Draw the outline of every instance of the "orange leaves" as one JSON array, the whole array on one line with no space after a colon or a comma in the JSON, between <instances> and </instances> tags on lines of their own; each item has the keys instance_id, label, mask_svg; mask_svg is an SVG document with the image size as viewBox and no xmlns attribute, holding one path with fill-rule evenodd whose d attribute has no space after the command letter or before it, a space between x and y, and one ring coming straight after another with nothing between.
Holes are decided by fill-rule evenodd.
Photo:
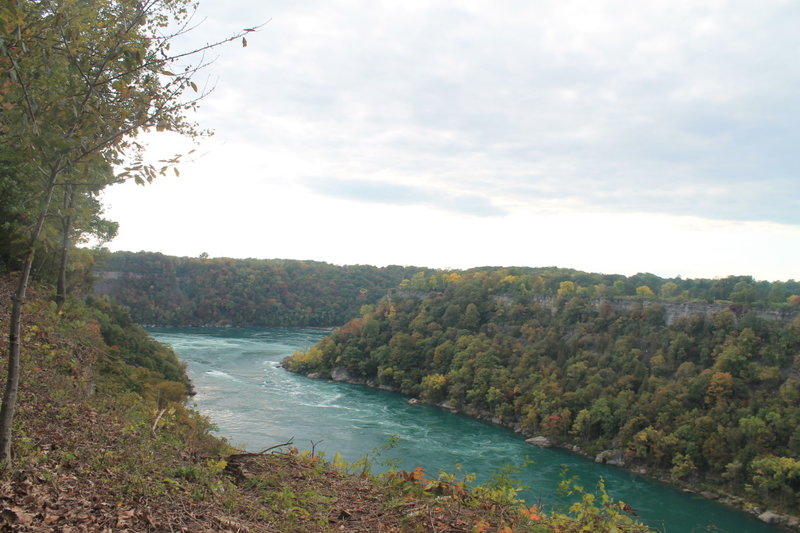
<instances>
[{"instance_id":1,"label":"orange leaves","mask_svg":"<svg viewBox=\"0 0 800 533\"><path fill-rule=\"evenodd\" d=\"M426 479L424 468L418 467L411 471L400 471L392 475L393 479L398 479L405 483L409 483L414 490L426 493L449 497L456 500L464 500L467 496L467 489L464 481L447 481L443 479Z\"/></svg>"},{"instance_id":2,"label":"orange leaves","mask_svg":"<svg viewBox=\"0 0 800 533\"><path fill-rule=\"evenodd\" d=\"M538 506L533 506L528 509L520 509L521 514L527 518L533 521L538 521L542 520L542 516L539 513Z\"/></svg>"},{"instance_id":3,"label":"orange leaves","mask_svg":"<svg viewBox=\"0 0 800 533\"><path fill-rule=\"evenodd\" d=\"M462 482L457 482L449 484L449 492L454 498L458 498L462 499L466 497L467 495L465 484Z\"/></svg>"},{"instance_id":4,"label":"orange leaves","mask_svg":"<svg viewBox=\"0 0 800 533\"><path fill-rule=\"evenodd\" d=\"M398 472L398 475L403 478L404 481L419 485L425 480L425 475L423 467L417 467L413 472L403 471Z\"/></svg>"},{"instance_id":5,"label":"orange leaves","mask_svg":"<svg viewBox=\"0 0 800 533\"><path fill-rule=\"evenodd\" d=\"M472 529L472 533L485 533L489 528L489 523L483 520L478 520L474 525Z\"/></svg>"},{"instance_id":6,"label":"orange leaves","mask_svg":"<svg viewBox=\"0 0 800 533\"><path fill-rule=\"evenodd\" d=\"M485 533L489 532L491 527L490 523L484 520L479 520L475 522L471 530L471 533ZM515 533L512 527L508 525L505 525L497 529L497 533Z\"/></svg>"}]
</instances>

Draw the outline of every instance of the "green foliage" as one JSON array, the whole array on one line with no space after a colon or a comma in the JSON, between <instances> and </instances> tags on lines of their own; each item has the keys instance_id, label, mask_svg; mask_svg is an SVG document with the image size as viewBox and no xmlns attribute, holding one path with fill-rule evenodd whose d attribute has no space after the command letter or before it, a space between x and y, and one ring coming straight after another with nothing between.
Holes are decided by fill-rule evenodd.
<instances>
[{"instance_id":1,"label":"green foliage","mask_svg":"<svg viewBox=\"0 0 800 533\"><path fill-rule=\"evenodd\" d=\"M661 288L657 278L642 276L618 280L571 272L531 272L526 269L479 269L462 273L439 273L416 277L306 352L286 360L288 368L325 375L337 368L435 403L446 403L468 414L499 420L512 428L519 424L527 434L547 436L565 445L577 445L591 454L613 447L627 462L691 484L699 480L722 491L743 492L747 485L761 486L760 497L796 510L791 478L784 479L787 490L768 488L763 476L756 482L753 461L762 456L799 457L800 386L800 320L779 306L771 319L757 316L759 310L732 304L695 304L685 316L672 317L668 323L666 305L649 299L592 299L579 293L583 287L618 286L633 296L641 286ZM742 280L708 283L708 290L734 290ZM532 293L534 285L546 293Z\"/></svg>"},{"instance_id":2,"label":"green foliage","mask_svg":"<svg viewBox=\"0 0 800 533\"><path fill-rule=\"evenodd\" d=\"M527 488L523 483L514 476L523 470L524 468L533 462L528 458L522 465L510 464L505 464L492 473L488 481L472 490L477 497L486 498L496 503L505 504L514 504L520 502L519 493Z\"/></svg>"},{"instance_id":3,"label":"green foliage","mask_svg":"<svg viewBox=\"0 0 800 533\"><path fill-rule=\"evenodd\" d=\"M98 325L104 341L109 346L108 353L109 357L103 362L102 371L116 383L124 388L143 394L147 392L154 398L171 401L177 400L191 391L191 386L185 371L185 365L170 348L151 339L143 329L132 321L126 310L103 299L92 297L87 298L88 314Z\"/></svg>"},{"instance_id":4,"label":"green foliage","mask_svg":"<svg viewBox=\"0 0 800 533\"><path fill-rule=\"evenodd\" d=\"M178 155L158 168L144 160L144 145L136 141L137 134L150 129L169 130L190 136L202 133L185 117L200 97L191 78L201 66L191 64L191 56L199 57L199 50L170 55L170 28L180 28L192 14L189 0L154 1L143 3L132 0L93 0L84 2L5 2L0 5L0 133L3 139L0 156L0 269L21 269L34 250L39 256L36 272L45 276L66 261L52 257L59 249L68 252L71 246L92 236L99 245L116 235L116 223L102 219L102 207L97 197L105 187L128 178L140 183L150 182L178 160ZM182 63L177 74L168 71L178 60ZM194 96L182 98L187 91ZM117 176L115 166L123 170Z\"/></svg>"},{"instance_id":5,"label":"green foliage","mask_svg":"<svg viewBox=\"0 0 800 533\"><path fill-rule=\"evenodd\" d=\"M360 265L338 266L312 261L236 259L180 258L154 253L117 252L110 255L99 273L100 279L96 286L97 291L129 309L137 323L179 326L202 325L270 326L274 327L295 326L327 327L342 324L357 314L362 307L375 303L402 280L421 269L395 266L380 268Z\"/></svg>"},{"instance_id":6,"label":"green foliage","mask_svg":"<svg viewBox=\"0 0 800 533\"><path fill-rule=\"evenodd\" d=\"M434 314L429 311L416 316L415 328L427 334L438 328L454 328L476 332L489 316L504 314L511 320L526 309L531 298L547 299L564 308L576 320L584 311L586 298L656 299L655 293L665 300L706 300L713 285L717 299L729 299L738 282L748 279L755 290L755 303L788 306L786 294L800 293L800 282L776 282L780 290L773 291L771 284L740 277L722 280L669 280L642 274L628 278L612 275L591 274L565 269L512 268L491 270L481 269L459 273L409 267L338 266L311 261L171 257L156 253L115 252L108 257L99 270L98 292L129 308L134 320L140 323L170 326L208 325L337 327L356 316L370 317L363 334L371 339L377 338L379 325L374 310L380 299L393 289L400 299L424 298L429 294L446 295L446 307ZM502 299L490 301L489 294Z\"/></svg>"},{"instance_id":7,"label":"green foliage","mask_svg":"<svg viewBox=\"0 0 800 533\"><path fill-rule=\"evenodd\" d=\"M567 533L588 533L595 532L618 533L646 533L652 530L634 520L635 512L630 505L624 502L614 502L606 490L604 480L599 480L596 492L589 492L571 479L567 479L561 482L560 489L568 494L580 497L579 501L571 505L567 513L551 515L548 525L552 530Z\"/></svg>"},{"instance_id":8,"label":"green foliage","mask_svg":"<svg viewBox=\"0 0 800 533\"><path fill-rule=\"evenodd\" d=\"M193 66L188 59L222 43L210 44L171 56L170 39L184 34L191 17L192 0L92 0L76 2L0 2L0 138L0 189L12 198L0 206L0 216L20 215L9 224L0 219L8 236L0 241L0 268L21 270L10 314L7 382L0 411L0 453L5 464L12 461L10 446L19 384L21 317L36 253L54 242L58 243L56 301L61 308L67 300L68 253L76 240L89 233L102 240L116 233L116 224L100 219L101 207L95 197L107 186L129 178L143 185L166 171L180 156L173 157L159 170L144 161L145 146L135 140L138 134L151 128L195 136L200 133L185 115L202 96L185 101L184 92L197 89L191 77L202 67L203 59ZM171 66L181 66L178 75L168 70ZM114 166L128 165L116 176Z\"/></svg>"},{"instance_id":9,"label":"green foliage","mask_svg":"<svg viewBox=\"0 0 800 533\"><path fill-rule=\"evenodd\" d=\"M755 486L773 496L777 496L784 502L788 501L794 502L800 493L800 460L790 457L767 456L758 458L752 461L751 466L753 473L752 479Z\"/></svg>"},{"instance_id":10,"label":"green foliage","mask_svg":"<svg viewBox=\"0 0 800 533\"><path fill-rule=\"evenodd\" d=\"M516 467L503 468L486 486L470 488L475 476L443 473L429 479L421 468L408 472L397 471L397 460L382 460L389 472L376 479L370 475L373 462L398 443L396 437L390 438L367 456L349 465L337 455L328 463L323 454L301 453L291 447L275 455L236 454L224 441L213 436L210 421L182 404L185 390L184 379L172 381L150 368L164 364L159 359L172 360L171 352L152 348L143 330L134 324L121 308L93 298L90 307L72 301L60 312L54 303L38 299L29 304L25 334L28 350L25 366L24 394L33 400L23 403L18 421L20 433L14 447L16 462L0 482L23 479L25 501L9 489L9 502L20 516L23 508L40 509L36 494L50 502L56 494L69 499L71 505L62 512L85 522L76 509L104 507L115 511L98 517L121 529L238 529L259 530L265 525L279 531L318 531L342 528L330 521L348 521L365 512L369 515L359 528L378 531L385 522L390 530L444 530L449 523L463 531L537 532L553 530L553 524L572 524L574 519L525 507L516 497L519 486L513 477ZM48 515L24 514L38 527L49 530L60 515L59 508L48 508ZM142 350L147 367L136 366L135 351ZM121 345L110 347L104 339L109 335ZM188 508L189 527L179 521Z\"/></svg>"},{"instance_id":11,"label":"green foliage","mask_svg":"<svg viewBox=\"0 0 800 533\"><path fill-rule=\"evenodd\" d=\"M565 510L557 509L545 510L536 505L529 507L517 497L520 487L519 482L513 478L513 474L519 471L519 467L507 465L494 474L488 483L473 486L474 474L460 476L450 473L441 473L435 478L429 478L423 468L418 467L412 471L394 471L384 474L379 478L388 494L398 500L398 505L403 505L410 500L414 502L432 502L435 506L433 511L442 511L444 507L456 504L457 510L455 515L470 518L456 522L465 528L459 530L477 533L495 531L502 533L526 532L535 533L555 532L572 533L649 533L651 529L635 520L636 512L628 503L612 501L601 479L595 492L588 492L572 479L564 479L559 489L576 501ZM430 513L430 518L433 523L435 513ZM447 530L446 526L434 530Z\"/></svg>"}]
</instances>

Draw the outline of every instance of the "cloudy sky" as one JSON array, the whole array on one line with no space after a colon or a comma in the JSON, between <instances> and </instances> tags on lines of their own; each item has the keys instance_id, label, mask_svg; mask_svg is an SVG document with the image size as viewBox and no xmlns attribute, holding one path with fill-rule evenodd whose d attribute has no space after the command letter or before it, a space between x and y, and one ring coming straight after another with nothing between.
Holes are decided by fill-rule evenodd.
<instances>
[{"instance_id":1,"label":"cloudy sky","mask_svg":"<svg viewBox=\"0 0 800 533\"><path fill-rule=\"evenodd\" d=\"M180 177L166 176L144 188L129 184L113 187L105 196L108 216L122 224L112 249L160 251L171 255L311 259L340 264L392 264L463 268L484 265L559 266L606 273L652 272L661 276L706 277L747 274L766 279L800 279L800 4L795 0L758 2L675 0L375 1L344 0L304 1L207 0L200 5L199 26L182 46L190 47L268 20L262 31L248 35L248 47L228 46L215 53L216 61L196 81L216 86L194 118L214 132L180 168ZM184 142L163 135L153 139L153 157L188 148Z\"/></svg>"}]
</instances>

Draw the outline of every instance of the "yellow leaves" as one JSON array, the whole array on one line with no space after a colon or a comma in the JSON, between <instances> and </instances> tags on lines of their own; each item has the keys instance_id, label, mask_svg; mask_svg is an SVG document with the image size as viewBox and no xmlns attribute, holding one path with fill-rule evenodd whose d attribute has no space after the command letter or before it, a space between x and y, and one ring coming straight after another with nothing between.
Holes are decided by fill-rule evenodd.
<instances>
[{"instance_id":1,"label":"yellow leaves","mask_svg":"<svg viewBox=\"0 0 800 533\"><path fill-rule=\"evenodd\" d=\"M344 460L341 454L337 452L334 456L333 461L333 467L338 470L343 470L347 468L348 464L346 460Z\"/></svg>"},{"instance_id":2,"label":"yellow leaves","mask_svg":"<svg viewBox=\"0 0 800 533\"><path fill-rule=\"evenodd\" d=\"M450 283L456 283L462 281L462 276L458 273L453 272L455 273L450 273L443 276L446 281Z\"/></svg>"},{"instance_id":3,"label":"yellow leaves","mask_svg":"<svg viewBox=\"0 0 800 533\"><path fill-rule=\"evenodd\" d=\"M577 285L572 281L566 280L568 281L563 281L559 284L559 288L556 293L560 296L565 296L574 293L577 289Z\"/></svg>"},{"instance_id":4,"label":"yellow leaves","mask_svg":"<svg viewBox=\"0 0 800 533\"><path fill-rule=\"evenodd\" d=\"M715 372L712 376L707 387L705 400L706 404L712 407L726 403L732 393L733 387L733 378L730 372Z\"/></svg>"}]
</instances>

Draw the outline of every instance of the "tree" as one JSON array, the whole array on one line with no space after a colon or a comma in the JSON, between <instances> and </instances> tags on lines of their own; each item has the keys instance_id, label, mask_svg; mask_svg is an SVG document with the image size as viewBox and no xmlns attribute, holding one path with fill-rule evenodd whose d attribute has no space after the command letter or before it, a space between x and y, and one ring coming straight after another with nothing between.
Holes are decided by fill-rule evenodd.
<instances>
[{"instance_id":1,"label":"tree","mask_svg":"<svg viewBox=\"0 0 800 533\"><path fill-rule=\"evenodd\" d=\"M464 328L474 331L477 329L480 324L480 313L477 307L474 303L469 303L466 307L461 323Z\"/></svg>"},{"instance_id":2,"label":"tree","mask_svg":"<svg viewBox=\"0 0 800 533\"><path fill-rule=\"evenodd\" d=\"M715 372L711 377L706 390L705 403L712 408L715 407L724 406L728 401L733 389L733 376L728 372Z\"/></svg>"},{"instance_id":3,"label":"tree","mask_svg":"<svg viewBox=\"0 0 800 533\"><path fill-rule=\"evenodd\" d=\"M751 464L753 485L765 491L776 493L780 496L782 503L789 499L794 498L800 487L800 461L791 457L775 456L767 456L755 459Z\"/></svg>"},{"instance_id":4,"label":"tree","mask_svg":"<svg viewBox=\"0 0 800 533\"><path fill-rule=\"evenodd\" d=\"M746 305L752 304L756 297L755 289L752 284L745 281L741 281L736 283L731 292L729 297L731 301Z\"/></svg>"},{"instance_id":5,"label":"tree","mask_svg":"<svg viewBox=\"0 0 800 533\"><path fill-rule=\"evenodd\" d=\"M56 210L60 237L58 247L59 252L58 267L56 274L56 294L55 301L60 311L66 300L68 291L67 274L69 263L70 250L76 242L84 241L87 235L95 237L99 246L113 239L116 235L119 225L115 222L106 220L101 217L103 209L101 204L96 197L99 192L93 183L107 183L113 181L113 170L109 164L103 161L99 169L90 169L91 173L82 179L89 180L87 184L68 183L63 188L63 198L62 203Z\"/></svg>"},{"instance_id":6,"label":"tree","mask_svg":"<svg viewBox=\"0 0 800 533\"><path fill-rule=\"evenodd\" d=\"M196 50L177 54L169 53L171 39L185 32L190 14L191 0L87 0L79 2L10 0L0 6L0 139L16 159L11 172L13 181L26 183L26 214L30 220L19 255L20 271L9 323L8 373L0 415L0 460L11 461L11 430L19 384L21 316L36 250L58 190L63 192L69 206L81 202L77 199L122 179L132 179L143 185L168 169L144 162L144 146L136 138L142 130L170 130L193 137L201 132L185 116L205 94L201 93L186 101L184 93L198 90L191 77L205 64L199 52L241 37L246 31ZM167 69L192 56L202 59L176 74ZM128 164L119 176L94 172L104 166ZM100 179L89 186L83 182L87 176Z\"/></svg>"},{"instance_id":7,"label":"tree","mask_svg":"<svg viewBox=\"0 0 800 533\"><path fill-rule=\"evenodd\" d=\"M637 297L644 299L649 298L653 298L654 294L653 290L647 285L643 285L636 288L636 293Z\"/></svg>"},{"instance_id":8,"label":"tree","mask_svg":"<svg viewBox=\"0 0 800 533\"><path fill-rule=\"evenodd\" d=\"M576 285L573 281L568 280L560 282L557 292L558 296L566 296L572 294L578 289Z\"/></svg>"},{"instance_id":9,"label":"tree","mask_svg":"<svg viewBox=\"0 0 800 533\"><path fill-rule=\"evenodd\" d=\"M679 290L679 286L675 283L670 281L662 285L660 292L660 296L667 299L676 297Z\"/></svg>"}]
</instances>

